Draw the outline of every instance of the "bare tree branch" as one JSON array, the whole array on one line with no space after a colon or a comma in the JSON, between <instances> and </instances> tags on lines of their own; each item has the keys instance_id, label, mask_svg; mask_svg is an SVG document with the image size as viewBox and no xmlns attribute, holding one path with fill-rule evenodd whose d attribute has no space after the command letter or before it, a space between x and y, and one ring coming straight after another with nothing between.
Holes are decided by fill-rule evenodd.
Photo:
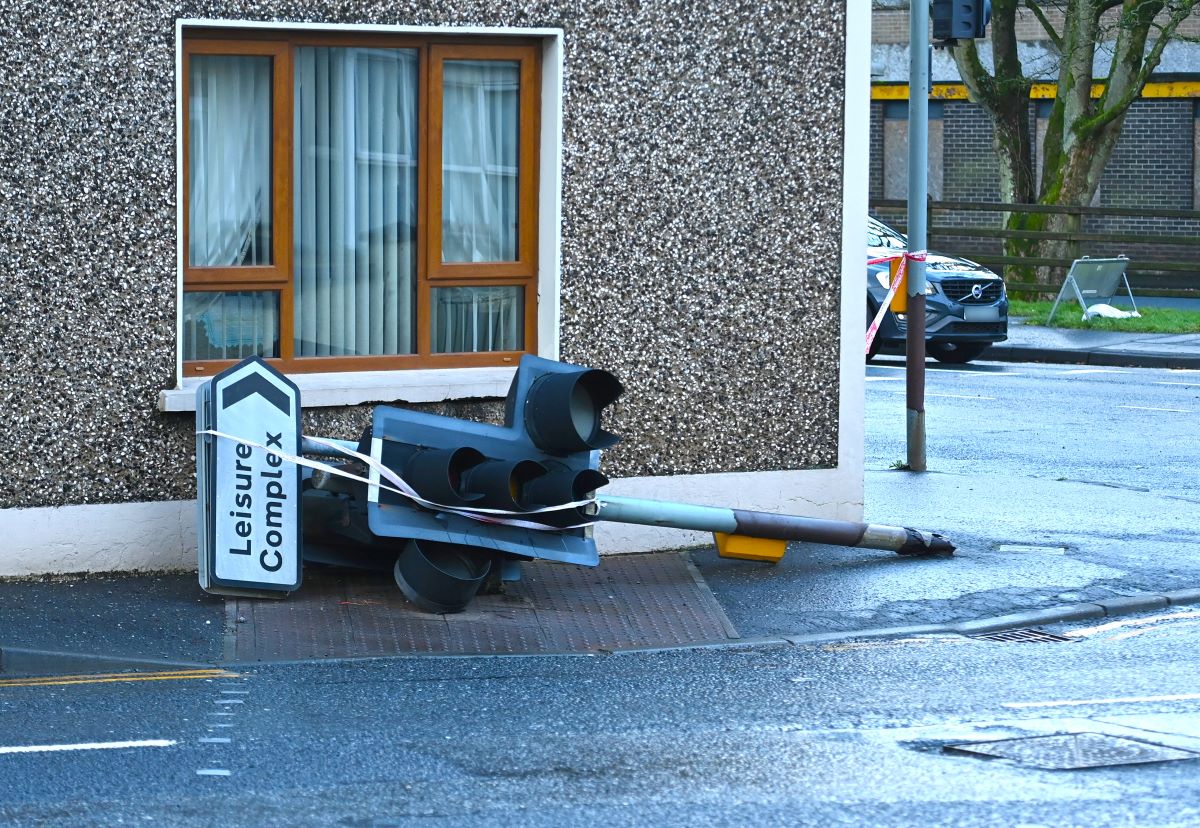
<instances>
[{"instance_id":1,"label":"bare tree branch","mask_svg":"<svg viewBox=\"0 0 1200 828\"><path fill-rule=\"evenodd\" d=\"M1153 72L1160 64L1163 51L1180 25L1192 12L1196 5L1196 0L1192 0L1174 8L1167 22L1159 28L1159 34L1142 62L1141 67L1125 89L1115 92L1115 77L1111 77L1099 104L1101 110L1092 117L1074 125L1079 134L1093 133L1121 116L1140 95ZM1140 55L1146 39L1144 32L1141 38L1134 38L1134 47ZM1115 100L1109 100L1112 94L1119 95Z\"/></svg>"},{"instance_id":2,"label":"bare tree branch","mask_svg":"<svg viewBox=\"0 0 1200 828\"><path fill-rule=\"evenodd\" d=\"M1054 46L1061 51L1062 45L1062 39L1049 20L1040 5L1034 0L1025 0L1025 6L1037 19L1047 34L1049 39ZM1120 0L1115 0L1115 2L1120 2Z\"/></svg>"}]
</instances>

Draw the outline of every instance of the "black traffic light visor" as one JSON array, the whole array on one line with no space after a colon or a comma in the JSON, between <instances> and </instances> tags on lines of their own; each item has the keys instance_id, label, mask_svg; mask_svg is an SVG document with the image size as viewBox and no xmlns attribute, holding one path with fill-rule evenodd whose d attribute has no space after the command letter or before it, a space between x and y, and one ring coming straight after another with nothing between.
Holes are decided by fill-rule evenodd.
<instances>
[{"instance_id":1,"label":"black traffic light visor","mask_svg":"<svg viewBox=\"0 0 1200 828\"><path fill-rule=\"evenodd\" d=\"M608 448L618 442L618 436L601 428L602 409L615 401L623 391L621 383L609 372L597 368L578 372L545 374L534 381L526 398L525 423L531 439L542 450L557 454Z\"/></svg>"}]
</instances>

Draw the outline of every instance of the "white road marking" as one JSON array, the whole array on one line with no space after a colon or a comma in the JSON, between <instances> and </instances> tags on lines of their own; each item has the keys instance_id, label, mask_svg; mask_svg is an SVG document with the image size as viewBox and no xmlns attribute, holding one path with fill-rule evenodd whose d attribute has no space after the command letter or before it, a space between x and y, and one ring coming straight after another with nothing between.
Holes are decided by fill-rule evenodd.
<instances>
[{"instance_id":1,"label":"white road marking","mask_svg":"<svg viewBox=\"0 0 1200 828\"><path fill-rule=\"evenodd\" d=\"M237 704L243 704L245 700L241 699L216 699L213 703L218 705Z\"/></svg>"},{"instance_id":2,"label":"white road marking","mask_svg":"<svg viewBox=\"0 0 1200 828\"><path fill-rule=\"evenodd\" d=\"M1064 634L1070 637L1087 637L1123 628L1130 627L1144 626L1166 621L1171 621L1196 618L1200 618L1200 611L1184 611L1157 615L1146 618L1135 618L1112 621L1092 627L1070 631Z\"/></svg>"},{"instance_id":3,"label":"white road marking","mask_svg":"<svg viewBox=\"0 0 1200 828\"><path fill-rule=\"evenodd\" d=\"M1026 376L1023 372L995 371L978 371L927 366L927 374L940 373L946 373L965 374L980 377L1021 377ZM877 369L900 371L907 371L906 366L900 365L884 365L880 364L871 366L872 368Z\"/></svg>"},{"instance_id":4,"label":"white road marking","mask_svg":"<svg viewBox=\"0 0 1200 828\"><path fill-rule=\"evenodd\" d=\"M148 740L106 742L42 745L31 745L0 747L0 754L8 754L52 752L110 749L118 749L148 747L168 747L176 744L176 740L152 739Z\"/></svg>"},{"instance_id":5,"label":"white road marking","mask_svg":"<svg viewBox=\"0 0 1200 828\"><path fill-rule=\"evenodd\" d=\"M1000 706L1015 709L1020 709L1096 705L1176 701L1195 700L1200 699L1200 693L1131 697L1121 697L1079 700L1068 700L1037 702L1026 702L1004 703Z\"/></svg>"},{"instance_id":6,"label":"white road marking","mask_svg":"<svg viewBox=\"0 0 1200 828\"><path fill-rule=\"evenodd\" d=\"M1062 373L1072 375L1095 374L1127 374L1129 371L1108 369L1098 369L1076 369L1063 371Z\"/></svg>"},{"instance_id":7,"label":"white road marking","mask_svg":"<svg viewBox=\"0 0 1200 828\"><path fill-rule=\"evenodd\" d=\"M1002 371L998 372L990 372L955 369L928 366L927 374L962 374L979 377L1016 377L1025 376L1023 373Z\"/></svg>"},{"instance_id":8,"label":"white road marking","mask_svg":"<svg viewBox=\"0 0 1200 828\"><path fill-rule=\"evenodd\" d=\"M1058 555L1065 554L1067 548L1059 546L1046 546L1030 545L1008 544L1003 544L998 547L998 551L1003 552L1033 553L1054 554Z\"/></svg>"},{"instance_id":9,"label":"white road marking","mask_svg":"<svg viewBox=\"0 0 1200 828\"><path fill-rule=\"evenodd\" d=\"M1166 385L1171 386L1182 386L1193 387L1200 383L1196 382L1172 381L1154 381L1152 384Z\"/></svg>"},{"instance_id":10,"label":"white road marking","mask_svg":"<svg viewBox=\"0 0 1200 828\"><path fill-rule=\"evenodd\" d=\"M230 771L226 769L199 769L196 771L197 775L227 777L231 775Z\"/></svg>"},{"instance_id":11,"label":"white road marking","mask_svg":"<svg viewBox=\"0 0 1200 828\"><path fill-rule=\"evenodd\" d=\"M947 394L926 392L923 396L928 397L949 398L987 401L993 401L997 398L986 396ZM890 393L900 395L906 394L908 391L891 391Z\"/></svg>"},{"instance_id":12,"label":"white road marking","mask_svg":"<svg viewBox=\"0 0 1200 828\"><path fill-rule=\"evenodd\" d=\"M211 744L226 744L231 743L231 738L227 737L203 737L198 740L200 743Z\"/></svg>"},{"instance_id":13,"label":"white road marking","mask_svg":"<svg viewBox=\"0 0 1200 828\"><path fill-rule=\"evenodd\" d=\"M242 690L222 690L221 693L231 695L248 695L250 691Z\"/></svg>"},{"instance_id":14,"label":"white road marking","mask_svg":"<svg viewBox=\"0 0 1200 828\"><path fill-rule=\"evenodd\" d=\"M1119 408L1131 410L1135 410L1172 413L1191 413L1191 411L1186 409L1165 408L1153 407L1148 407L1125 405L1121 405Z\"/></svg>"}]
</instances>

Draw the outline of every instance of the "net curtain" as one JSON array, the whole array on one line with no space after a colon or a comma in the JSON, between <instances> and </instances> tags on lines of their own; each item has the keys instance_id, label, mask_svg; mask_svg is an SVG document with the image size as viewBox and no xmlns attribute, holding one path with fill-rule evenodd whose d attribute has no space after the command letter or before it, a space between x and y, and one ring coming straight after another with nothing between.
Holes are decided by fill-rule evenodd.
<instances>
[{"instance_id":1,"label":"net curtain","mask_svg":"<svg viewBox=\"0 0 1200 828\"><path fill-rule=\"evenodd\" d=\"M415 268L416 264L415 224L417 201L417 57L413 50L304 47L295 52L294 215L296 356L408 354L414 351Z\"/></svg>"},{"instance_id":2,"label":"net curtain","mask_svg":"<svg viewBox=\"0 0 1200 828\"><path fill-rule=\"evenodd\" d=\"M189 67L189 260L192 265L220 267L270 264L271 204L271 59L264 57L193 55Z\"/></svg>"}]
</instances>

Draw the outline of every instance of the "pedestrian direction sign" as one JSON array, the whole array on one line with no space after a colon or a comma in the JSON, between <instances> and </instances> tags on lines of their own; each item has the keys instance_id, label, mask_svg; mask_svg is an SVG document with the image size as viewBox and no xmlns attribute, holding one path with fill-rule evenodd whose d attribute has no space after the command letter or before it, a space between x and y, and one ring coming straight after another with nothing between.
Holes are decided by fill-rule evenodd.
<instances>
[{"instance_id":1,"label":"pedestrian direction sign","mask_svg":"<svg viewBox=\"0 0 1200 828\"><path fill-rule=\"evenodd\" d=\"M251 357L224 371L197 389L198 556L200 584L206 591L218 594L281 597L299 587L301 579L300 466L284 459L284 455L297 456L300 451L300 394L296 385L257 357Z\"/></svg>"}]
</instances>

